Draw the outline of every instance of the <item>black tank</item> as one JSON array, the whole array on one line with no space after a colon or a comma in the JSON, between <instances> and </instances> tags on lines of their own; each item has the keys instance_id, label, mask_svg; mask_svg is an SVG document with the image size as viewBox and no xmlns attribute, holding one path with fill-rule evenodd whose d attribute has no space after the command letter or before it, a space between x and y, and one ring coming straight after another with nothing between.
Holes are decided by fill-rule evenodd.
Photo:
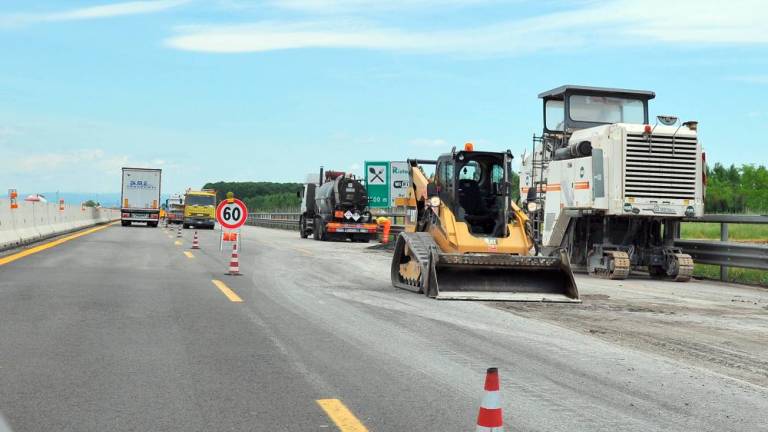
<instances>
[{"instance_id":1,"label":"black tank","mask_svg":"<svg viewBox=\"0 0 768 432\"><path fill-rule=\"evenodd\" d=\"M329 214L336 210L348 211L347 210L362 212L365 211L368 205L368 199L367 192L364 186L360 181L342 176L340 176L332 180L327 182L317 189L315 196L318 212L322 214Z\"/></svg>"}]
</instances>

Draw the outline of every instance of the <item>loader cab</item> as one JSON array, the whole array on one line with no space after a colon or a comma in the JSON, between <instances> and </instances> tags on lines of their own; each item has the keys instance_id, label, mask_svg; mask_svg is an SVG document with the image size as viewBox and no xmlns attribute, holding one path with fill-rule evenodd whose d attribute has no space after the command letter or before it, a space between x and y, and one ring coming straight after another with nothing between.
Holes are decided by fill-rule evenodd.
<instances>
[{"instance_id":1,"label":"loader cab","mask_svg":"<svg viewBox=\"0 0 768 432\"><path fill-rule=\"evenodd\" d=\"M466 150L440 156L437 161L435 180L438 195L443 204L452 211L457 221L466 222L471 233L475 235L499 237L505 237L509 209L508 205L510 189L509 180L510 153L476 152Z\"/></svg>"},{"instance_id":2,"label":"loader cab","mask_svg":"<svg viewBox=\"0 0 768 432\"><path fill-rule=\"evenodd\" d=\"M543 101L544 136L561 137L563 142L567 142L567 137L575 131L602 125L619 123L648 124L648 100L655 98L655 93L650 91L566 85L544 92L538 95Z\"/></svg>"}]
</instances>

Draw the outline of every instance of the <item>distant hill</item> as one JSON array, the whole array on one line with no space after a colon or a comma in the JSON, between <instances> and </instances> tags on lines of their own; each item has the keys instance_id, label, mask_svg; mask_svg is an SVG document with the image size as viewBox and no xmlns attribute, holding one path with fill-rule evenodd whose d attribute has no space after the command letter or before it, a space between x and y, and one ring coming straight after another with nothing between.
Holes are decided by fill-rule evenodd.
<instances>
[{"instance_id":1,"label":"distant hill","mask_svg":"<svg viewBox=\"0 0 768 432\"><path fill-rule=\"evenodd\" d=\"M299 200L296 194L304 185L297 183L252 182L251 182L221 182L207 183L202 187L205 189L216 189L219 201L225 197L226 193L232 191L237 198L244 200L250 211L262 210L260 211L271 211L283 209L295 209L299 204Z\"/></svg>"}]
</instances>

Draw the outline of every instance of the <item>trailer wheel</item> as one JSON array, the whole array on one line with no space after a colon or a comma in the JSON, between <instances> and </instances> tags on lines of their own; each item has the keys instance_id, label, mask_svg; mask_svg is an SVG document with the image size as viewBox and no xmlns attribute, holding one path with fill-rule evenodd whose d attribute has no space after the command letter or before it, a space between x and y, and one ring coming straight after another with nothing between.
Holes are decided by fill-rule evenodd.
<instances>
[{"instance_id":1,"label":"trailer wheel","mask_svg":"<svg viewBox=\"0 0 768 432\"><path fill-rule=\"evenodd\" d=\"M314 218L313 221L313 239L319 241L320 239L320 233L319 228L320 224L318 220L318 218Z\"/></svg>"},{"instance_id":2,"label":"trailer wheel","mask_svg":"<svg viewBox=\"0 0 768 432\"><path fill-rule=\"evenodd\" d=\"M299 226L300 236L303 240L304 239L308 237L306 223L306 219L304 215L300 215Z\"/></svg>"}]
</instances>

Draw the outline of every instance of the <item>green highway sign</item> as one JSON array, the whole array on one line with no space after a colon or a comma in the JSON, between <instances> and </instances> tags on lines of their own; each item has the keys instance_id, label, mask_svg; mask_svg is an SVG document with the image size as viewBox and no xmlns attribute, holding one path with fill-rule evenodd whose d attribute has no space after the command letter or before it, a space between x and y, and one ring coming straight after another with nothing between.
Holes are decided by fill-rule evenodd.
<instances>
[{"instance_id":1,"label":"green highway sign","mask_svg":"<svg viewBox=\"0 0 768 432\"><path fill-rule=\"evenodd\" d=\"M387 161L365 161L364 170L365 168L365 183L369 201L369 208L386 208L390 207L390 163Z\"/></svg>"}]
</instances>

